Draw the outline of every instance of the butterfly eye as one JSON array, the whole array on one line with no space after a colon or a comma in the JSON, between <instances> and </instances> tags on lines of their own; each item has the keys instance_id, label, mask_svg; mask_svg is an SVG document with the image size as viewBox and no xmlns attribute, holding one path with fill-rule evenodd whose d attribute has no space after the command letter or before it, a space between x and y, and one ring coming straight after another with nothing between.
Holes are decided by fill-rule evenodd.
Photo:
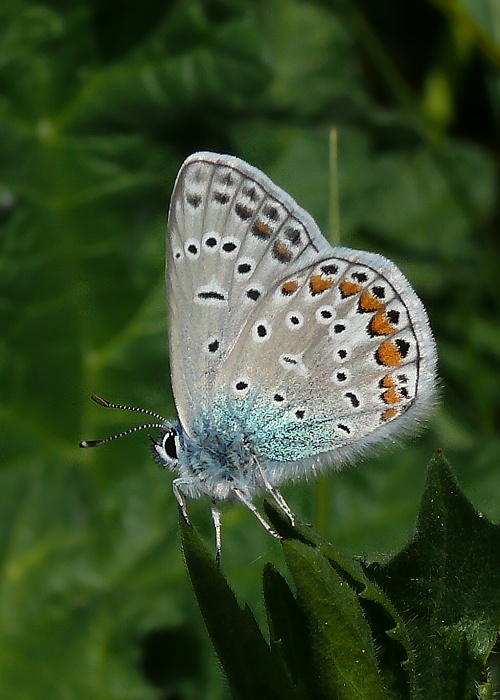
<instances>
[{"instance_id":1,"label":"butterfly eye","mask_svg":"<svg viewBox=\"0 0 500 700\"><path fill-rule=\"evenodd\" d=\"M170 430L166 432L162 439L161 445L165 453L170 459L174 460L178 460L178 433L174 430Z\"/></svg>"}]
</instances>

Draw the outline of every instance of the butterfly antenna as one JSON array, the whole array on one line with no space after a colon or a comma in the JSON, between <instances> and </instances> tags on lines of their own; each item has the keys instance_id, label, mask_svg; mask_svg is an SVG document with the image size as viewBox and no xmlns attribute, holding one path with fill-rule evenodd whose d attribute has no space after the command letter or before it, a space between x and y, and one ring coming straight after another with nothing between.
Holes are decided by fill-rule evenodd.
<instances>
[{"instance_id":1,"label":"butterfly antenna","mask_svg":"<svg viewBox=\"0 0 500 700\"><path fill-rule=\"evenodd\" d=\"M105 438L96 440L85 440L80 442L79 446L83 448L94 447L120 438L144 429L161 428L165 428L165 420L161 415L147 409L127 406L108 401L96 395L90 396L94 402L104 407L132 411L142 413L158 419L160 423L150 423L133 427L129 429Z\"/></svg>"},{"instance_id":2,"label":"butterfly antenna","mask_svg":"<svg viewBox=\"0 0 500 700\"><path fill-rule=\"evenodd\" d=\"M153 411L147 409L135 407L127 406L108 401L94 394L90 397L94 402L104 407L109 408L125 410L130 411L137 412L151 416L165 423L165 418L159 414Z\"/></svg>"}]
</instances>

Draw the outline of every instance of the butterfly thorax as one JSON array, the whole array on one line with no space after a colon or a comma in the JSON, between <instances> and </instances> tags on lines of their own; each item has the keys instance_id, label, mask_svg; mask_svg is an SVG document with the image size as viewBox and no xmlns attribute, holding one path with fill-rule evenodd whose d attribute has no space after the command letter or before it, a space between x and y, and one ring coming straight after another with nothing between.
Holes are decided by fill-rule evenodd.
<instances>
[{"instance_id":1,"label":"butterfly thorax","mask_svg":"<svg viewBox=\"0 0 500 700\"><path fill-rule=\"evenodd\" d=\"M160 460L163 465L177 472L182 483L182 491L186 496L195 498L207 495L216 500L224 500L231 498L234 488L238 488L249 495L263 487L258 480L255 454L247 437L241 431L223 429L202 418L189 435L178 422L171 430L175 431L177 444L176 459L166 459L159 452Z\"/></svg>"}]
</instances>

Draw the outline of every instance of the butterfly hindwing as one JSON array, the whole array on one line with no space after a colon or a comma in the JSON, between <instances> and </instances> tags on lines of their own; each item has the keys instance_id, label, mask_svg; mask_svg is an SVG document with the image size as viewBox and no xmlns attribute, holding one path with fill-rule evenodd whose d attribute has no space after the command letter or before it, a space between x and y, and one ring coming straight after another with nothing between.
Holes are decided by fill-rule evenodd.
<instances>
[{"instance_id":1,"label":"butterfly hindwing","mask_svg":"<svg viewBox=\"0 0 500 700\"><path fill-rule=\"evenodd\" d=\"M221 423L231 420L245 434L252 435L252 444L263 461L298 463L307 472L311 460L317 464L338 462L360 452L369 444L387 441L389 437L428 409L433 396L435 365L434 343L423 306L400 271L382 256L335 247L333 256L320 260L280 281L248 320L217 381L216 400ZM232 419L223 411L230 404Z\"/></svg>"}]
</instances>

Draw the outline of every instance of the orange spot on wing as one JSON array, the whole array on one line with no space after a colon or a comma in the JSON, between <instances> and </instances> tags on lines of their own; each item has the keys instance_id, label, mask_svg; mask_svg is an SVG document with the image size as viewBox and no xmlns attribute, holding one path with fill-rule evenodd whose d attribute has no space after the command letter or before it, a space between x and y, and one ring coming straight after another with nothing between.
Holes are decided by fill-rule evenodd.
<instances>
[{"instance_id":1,"label":"orange spot on wing","mask_svg":"<svg viewBox=\"0 0 500 700\"><path fill-rule=\"evenodd\" d=\"M348 280L343 280L339 286L340 291L343 298L346 298L354 295L361 291L362 286L356 283L352 282Z\"/></svg>"},{"instance_id":2,"label":"orange spot on wing","mask_svg":"<svg viewBox=\"0 0 500 700\"><path fill-rule=\"evenodd\" d=\"M392 388L396 386L396 382L392 375L388 374L381 379L380 383L380 387L383 388Z\"/></svg>"},{"instance_id":3,"label":"orange spot on wing","mask_svg":"<svg viewBox=\"0 0 500 700\"><path fill-rule=\"evenodd\" d=\"M260 220L256 220L253 225L253 231L256 236L262 238L268 238L271 236L272 230L270 226L264 222Z\"/></svg>"},{"instance_id":4,"label":"orange spot on wing","mask_svg":"<svg viewBox=\"0 0 500 700\"><path fill-rule=\"evenodd\" d=\"M397 409L393 408L388 409L382 413L381 418L384 421L389 421L396 417L398 413Z\"/></svg>"},{"instance_id":5,"label":"orange spot on wing","mask_svg":"<svg viewBox=\"0 0 500 700\"><path fill-rule=\"evenodd\" d=\"M282 294L286 295L287 296L292 294L297 291L297 290L299 286L298 282L295 280L289 280L283 284L281 288Z\"/></svg>"},{"instance_id":6,"label":"orange spot on wing","mask_svg":"<svg viewBox=\"0 0 500 700\"><path fill-rule=\"evenodd\" d=\"M393 405L401 402L402 398L398 392L395 388L389 388L382 394L382 398L385 403Z\"/></svg>"},{"instance_id":7,"label":"orange spot on wing","mask_svg":"<svg viewBox=\"0 0 500 700\"><path fill-rule=\"evenodd\" d=\"M391 322L388 318L384 310L377 312L374 316L370 322L369 327L369 331L374 335L388 335L392 333L395 329ZM364 293L361 298L362 300Z\"/></svg>"},{"instance_id":8,"label":"orange spot on wing","mask_svg":"<svg viewBox=\"0 0 500 700\"><path fill-rule=\"evenodd\" d=\"M384 305L382 301L374 296L371 292L365 291L361 296L359 301L358 308L360 312L369 312L376 311L384 307Z\"/></svg>"},{"instance_id":9,"label":"orange spot on wing","mask_svg":"<svg viewBox=\"0 0 500 700\"><path fill-rule=\"evenodd\" d=\"M323 293L334 286L334 280L323 277L323 275L319 274L313 274L310 279L309 285L311 293L314 296Z\"/></svg>"},{"instance_id":10,"label":"orange spot on wing","mask_svg":"<svg viewBox=\"0 0 500 700\"><path fill-rule=\"evenodd\" d=\"M292 258L292 254L289 248L283 243L279 241L275 241L273 248L273 256L277 258L281 262L290 262Z\"/></svg>"},{"instance_id":11,"label":"orange spot on wing","mask_svg":"<svg viewBox=\"0 0 500 700\"><path fill-rule=\"evenodd\" d=\"M375 354L375 358L379 364L387 366L398 366L402 360L402 355L396 344L391 341L387 340L378 348Z\"/></svg>"}]
</instances>

